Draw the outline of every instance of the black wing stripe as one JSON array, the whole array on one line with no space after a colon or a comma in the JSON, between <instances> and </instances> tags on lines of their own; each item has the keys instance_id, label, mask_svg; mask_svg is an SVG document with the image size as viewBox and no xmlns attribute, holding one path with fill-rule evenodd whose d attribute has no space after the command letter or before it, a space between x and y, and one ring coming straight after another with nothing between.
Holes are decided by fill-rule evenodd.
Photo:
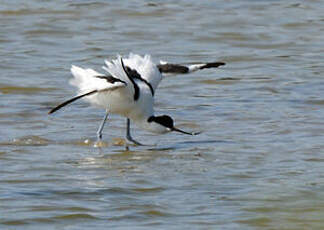
<instances>
[{"instance_id":1,"label":"black wing stripe","mask_svg":"<svg viewBox=\"0 0 324 230\"><path fill-rule=\"evenodd\" d=\"M154 92L155 93L153 88L151 84L146 80L142 78L141 79L142 81L147 84L150 89L152 96L154 96Z\"/></svg>"},{"instance_id":2,"label":"black wing stripe","mask_svg":"<svg viewBox=\"0 0 324 230\"><path fill-rule=\"evenodd\" d=\"M103 79L107 81L109 83L114 84L116 82L120 82L125 84L126 85L128 84L124 81L109 75L101 75L99 76L94 76L97 78Z\"/></svg>"},{"instance_id":3,"label":"black wing stripe","mask_svg":"<svg viewBox=\"0 0 324 230\"><path fill-rule=\"evenodd\" d=\"M137 101L140 95L140 91L138 86L134 80L133 76L130 75L130 74L125 67L123 61L121 57L121 61L122 67L125 73L131 82L132 82L134 89L135 93L134 91L134 100Z\"/></svg>"},{"instance_id":4,"label":"black wing stripe","mask_svg":"<svg viewBox=\"0 0 324 230\"><path fill-rule=\"evenodd\" d=\"M161 73L187 73L189 72L189 68L188 67L176 64L172 64L166 63L168 64L158 64L157 67Z\"/></svg>"},{"instance_id":5,"label":"black wing stripe","mask_svg":"<svg viewBox=\"0 0 324 230\"><path fill-rule=\"evenodd\" d=\"M48 114L51 114L55 112L65 106L83 97L91 95L98 92L98 90L94 90L92 91L91 91L87 93L77 96L66 101L60 104L49 111Z\"/></svg>"},{"instance_id":6,"label":"black wing stripe","mask_svg":"<svg viewBox=\"0 0 324 230\"><path fill-rule=\"evenodd\" d=\"M126 66L126 70L130 77L134 78L132 79L137 79L143 81L150 89L152 96L154 96L154 92L155 93L153 88L151 84L145 79L141 77L141 75L134 69L129 68L131 67Z\"/></svg>"}]
</instances>

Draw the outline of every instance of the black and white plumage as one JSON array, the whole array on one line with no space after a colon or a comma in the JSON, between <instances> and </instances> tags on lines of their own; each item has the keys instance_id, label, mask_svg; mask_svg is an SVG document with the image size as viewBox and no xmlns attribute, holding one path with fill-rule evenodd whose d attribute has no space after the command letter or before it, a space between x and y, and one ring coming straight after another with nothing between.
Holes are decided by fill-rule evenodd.
<instances>
[{"instance_id":1,"label":"black and white plumage","mask_svg":"<svg viewBox=\"0 0 324 230\"><path fill-rule=\"evenodd\" d=\"M154 101L154 95L159 83L163 78L162 73L189 73L200 69L211 68L217 68L225 63L218 62L186 66L166 63L162 62L156 66L149 55L142 56L134 54L130 54L128 58L121 58L119 55L116 60L108 61L106 59L103 69L109 74L103 74L91 69L84 69L76 66L72 66L71 71L74 77L69 83L78 88L78 96L77 96L62 103L49 111L49 115L78 99L83 98L93 105L106 109L106 113L104 119L99 128L97 133L98 141L102 139L102 131L109 114L118 114L127 118L127 126L126 139L135 144L140 144L131 137L130 132L130 121L147 130L157 133L164 133L174 131L191 135L195 135L199 133L185 132L175 127L173 119L167 115L155 116L153 107Z\"/></svg>"}]
</instances>

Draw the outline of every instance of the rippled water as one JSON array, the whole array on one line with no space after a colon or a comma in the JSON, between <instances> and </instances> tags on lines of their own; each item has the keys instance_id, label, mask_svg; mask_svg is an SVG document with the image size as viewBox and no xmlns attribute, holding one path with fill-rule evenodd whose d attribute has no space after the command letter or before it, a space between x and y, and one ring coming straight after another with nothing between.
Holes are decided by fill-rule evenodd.
<instances>
[{"instance_id":1,"label":"rippled water","mask_svg":"<svg viewBox=\"0 0 324 230\"><path fill-rule=\"evenodd\" d=\"M324 93L324 30L323 1L247 1L118 1L16 1L2 0L0 7L0 229L128 229L321 229L324 224L324 146L323 141ZM177 125L187 130L203 130L202 134L194 137L172 134L157 136L135 128L132 133L136 139L152 146L124 148L125 119L113 116L104 131L105 148L93 148L96 130L105 112L81 101L52 116L46 114L51 107L75 94L75 89L68 85L70 64L99 69L105 58L113 58L118 53L125 55L130 52L150 53L156 61L161 59L176 63L190 63L208 61L224 61L228 65L216 70L206 70L187 75L169 77L162 82L156 96L157 111L175 116Z\"/></svg>"}]
</instances>

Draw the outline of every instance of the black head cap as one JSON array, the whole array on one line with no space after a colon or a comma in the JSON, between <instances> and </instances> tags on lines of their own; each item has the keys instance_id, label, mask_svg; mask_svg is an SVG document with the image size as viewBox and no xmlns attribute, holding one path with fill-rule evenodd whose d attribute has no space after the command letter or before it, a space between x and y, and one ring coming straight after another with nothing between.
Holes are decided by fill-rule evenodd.
<instances>
[{"instance_id":1,"label":"black head cap","mask_svg":"<svg viewBox=\"0 0 324 230\"><path fill-rule=\"evenodd\" d=\"M173 119L169 116L168 115L165 115L161 116L153 116L149 117L148 122L155 122L163 126L172 130L174 127L174 123Z\"/></svg>"},{"instance_id":2,"label":"black head cap","mask_svg":"<svg viewBox=\"0 0 324 230\"><path fill-rule=\"evenodd\" d=\"M161 115L163 116L153 116L149 117L148 122L155 122L167 128L171 131L174 131L189 135L196 135L200 133L192 133L186 132L175 127L174 126L174 122L172 118L170 116L166 115Z\"/></svg>"}]
</instances>

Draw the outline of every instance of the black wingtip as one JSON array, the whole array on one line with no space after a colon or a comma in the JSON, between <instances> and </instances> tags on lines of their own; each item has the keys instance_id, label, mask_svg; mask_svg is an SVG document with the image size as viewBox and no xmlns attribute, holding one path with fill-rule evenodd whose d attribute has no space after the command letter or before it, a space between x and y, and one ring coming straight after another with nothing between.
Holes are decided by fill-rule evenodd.
<instances>
[{"instance_id":1,"label":"black wingtip","mask_svg":"<svg viewBox=\"0 0 324 230\"><path fill-rule=\"evenodd\" d=\"M128 72L126 70L122 57L120 57L121 64L124 71L127 76L129 77Z\"/></svg>"},{"instance_id":2,"label":"black wingtip","mask_svg":"<svg viewBox=\"0 0 324 230\"><path fill-rule=\"evenodd\" d=\"M211 63L207 63L201 67L200 68L200 69L213 68L218 68L220 66L226 65L226 63L222 62L209 62Z\"/></svg>"}]
</instances>

